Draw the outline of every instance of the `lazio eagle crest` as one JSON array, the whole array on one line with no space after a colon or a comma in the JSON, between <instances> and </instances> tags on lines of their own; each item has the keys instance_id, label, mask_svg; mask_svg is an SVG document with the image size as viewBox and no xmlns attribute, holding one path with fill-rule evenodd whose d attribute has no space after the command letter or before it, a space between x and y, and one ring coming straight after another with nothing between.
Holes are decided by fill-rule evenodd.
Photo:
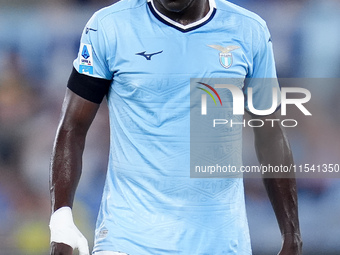
<instances>
[{"instance_id":1,"label":"lazio eagle crest","mask_svg":"<svg viewBox=\"0 0 340 255\"><path fill-rule=\"evenodd\" d=\"M218 45L208 45L208 46L217 50L220 51L219 55L219 59L222 66L226 68L228 68L232 65L233 59L232 60L232 55L231 51L235 50L241 47L239 46L233 46L233 45L225 47Z\"/></svg>"}]
</instances>

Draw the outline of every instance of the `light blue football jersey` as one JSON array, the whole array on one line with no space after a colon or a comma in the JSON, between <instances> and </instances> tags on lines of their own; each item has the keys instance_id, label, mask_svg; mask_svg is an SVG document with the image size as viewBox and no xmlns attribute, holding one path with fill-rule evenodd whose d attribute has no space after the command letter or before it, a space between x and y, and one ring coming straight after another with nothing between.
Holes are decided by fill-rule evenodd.
<instances>
[{"instance_id":1,"label":"light blue football jersey","mask_svg":"<svg viewBox=\"0 0 340 255\"><path fill-rule=\"evenodd\" d=\"M245 207L243 181L241 178L197 179L190 178L190 78L202 77L207 78L251 78L276 77L271 41L265 22L256 15L224 0L210 0L210 11L203 19L186 26L177 23L164 16L153 7L153 3L145 0L123 0L95 13L86 26L83 32L78 58L74 62L74 66L80 73L113 81L107 97L109 110L111 137L108 171L96 227L94 252L103 250L124 252L131 255L170 254L201 255L237 254L244 255L251 254L250 241ZM249 84L255 90L253 101L254 105L270 108L271 102L266 99L271 92L265 86ZM234 142L236 147L241 148L241 131ZM237 155L236 164L242 165L241 155ZM234 46L232 51L223 52L228 46Z\"/></svg>"}]
</instances>

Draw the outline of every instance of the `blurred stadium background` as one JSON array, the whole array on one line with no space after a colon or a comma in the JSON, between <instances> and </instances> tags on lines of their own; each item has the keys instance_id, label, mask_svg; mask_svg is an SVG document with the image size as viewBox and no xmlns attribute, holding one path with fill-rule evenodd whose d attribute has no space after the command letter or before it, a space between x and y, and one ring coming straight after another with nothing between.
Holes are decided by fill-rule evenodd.
<instances>
[{"instance_id":1,"label":"blurred stadium background","mask_svg":"<svg viewBox=\"0 0 340 255\"><path fill-rule=\"evenodd\" d=\"M49 233L48 224L50 213L48 182L49 160L67 80L72 68L72 61L76 57L81 31L94 11L113 2L108 0L0 0L0 255L34 255L47 254L49 249ZM256 12L266 20L272 34L279 77L291 77L336 78L340 73L340 0L299 0L234 0L233 2ZM301 228L304 241L304 254L310 255L319 254L340 254L340 179L328 179L321 177L311 179L299 179L299 204ZM305 120L296 128L289 130L289 137L297 164L312 163L340 163L340 128L339 107L340 84L313 87L312 96L317 97L319 104L314 108L315 116ZM78 190L74 209L76 222L91 244L93 240L93 231L105 174L109 142L106 107L104 102L89 134L84 160L83 176ZM246 179L246 190L248 212L254 255L276 254L280 246L280 234L272 209L259 179ZM250 129L246 127L245 132L244 160L246 165L256 164L256 158L250 142L252 135Z\"/></svg>"}]
</instances>

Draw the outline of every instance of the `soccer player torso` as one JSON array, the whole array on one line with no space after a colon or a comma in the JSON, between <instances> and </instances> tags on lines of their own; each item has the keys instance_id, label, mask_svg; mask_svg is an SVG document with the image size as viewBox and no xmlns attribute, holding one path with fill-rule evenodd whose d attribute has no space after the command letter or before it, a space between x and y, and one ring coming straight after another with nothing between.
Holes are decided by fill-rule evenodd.
<instances>
[{"instance_id":1,"label":"soccer player torso","mask_svg":"<svg viewBox=\"0 0 340 255\"><path fill-rule=\"evenodd\" d=\"M89 22L84 30L79 56L74 65L80 73L113 80L108 96L108 105L110 112L111 139L110 156L107 177L97 224L94 251L104 250L121 251L131 255L170 254L251 254L249 236L244 201L243 183L241 178L199 179L191 179L189 170L190 160L190 78L242 78L254 76L255 56L260 47L261 40L268 41L269 35L265 33L265 25L254 15L225 1L210 1L210 11L204 19L185 27L169 20L156 11L151 2L124 0L97 13ZM241 134L238 130L233 136L232 146L240 153L231 153L229 160L234 165L241 166ZM263 34L268 38L262 38Z\"/></svg>"}]
</instances>

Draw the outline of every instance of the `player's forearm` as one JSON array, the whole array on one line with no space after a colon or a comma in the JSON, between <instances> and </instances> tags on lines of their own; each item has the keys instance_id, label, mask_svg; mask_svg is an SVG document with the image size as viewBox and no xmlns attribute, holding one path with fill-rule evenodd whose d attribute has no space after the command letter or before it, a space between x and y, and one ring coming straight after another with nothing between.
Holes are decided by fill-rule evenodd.
<instances>
[{"instance_id":1,"label":"player's forearm","mask_svg":"<svg viewBox=\"0 0 340 255\"><path fill-rule=\"evenodd\" d=\"M277 220L280 228L281 234L284 238L285 235L289 236L300 235L299 223L298 216L298 210L296 188L295 179L279 179L270 178L266 179L263 179L264 184L271 202L276 215Z\"/></svg>"},{"instance_id":2,"label":"player's forearm","mask_svg":"<svg viewBox=\"0 0 340 255\"><path fill-rule=\"evenodd\" d=\"M277 219L279 226L283 242L281 252L278 254L300 255L302 252L302 242L299 225L298 214L298 208L296 187L296 183L294 178L264 178L263 181L269 197Z\"/></svg>"},{"instance_id":3,"label":"player's forearm","mask_svg":"<svg viewBox=\"0 0 340 255\"><path fill-rule=\"evenodd\" d=\"M52 206L52 210L54 211L61 207L66 206L72 207L75 192L80 178L82 167L82 156L84 148L86 135L99 107L99 105L86 100L75 94L71 90L67 89L64 102L63 104L61 118L54 145L50 169L50 189Z\"/></svg>"},{"instance_id":4,"label":"player's forearm","mask_svg":"<svg viewBox=\"0 0 340 255\"><path fill-rule=\"evenodd\" d=\"M49 225L51 233L51 246L50 255L64 254L62 255L73 254L73 249L78 248L81 252L78 254L89 254L88 244L86 239L81 233L75 225L73 221L72 211L68 207L72 208L74 197L81 173L82 156L85 140L85 136L80 136L75 128L71 128L69 129L61 124L58 130L55 142L51 161L50 176L50 187L52 207L52 213Z\"/></svg>"},{"instance_id":5,"label":"player's forearm","mask_svg":"<svg viewBox=\"0 0 340 255\"><path fill-rule=\"evenodd\" d=\"M79 136L76 130L69 130L61 126L58 130L51 161L50 176L50 187L52 210L54 211L61 207L66 206L72 207L75 193L81 175L82 163L82 156L85 140L85 136Z\"/></svg>"},{"instance_id":6,"label":"player's forearm","mask_svg":"<svg viewBox=\"0 0 340 255\"><path fill-rule=\"evenodd\" d=\"M298 207L296 185L295 177L293 173L289 173L279 172L281 173L269 174L264 175L263 181L268 195L273 207L280 229L282 236L288 235L295 236L300 234L298 215ZM279 128L276 129L271 127L271 129L266 129L267 133L260 130L255 130L255 145L259 161L262 165L281 166L289 166L293 164L293 159L290 147L283 131ZM277 178L274 174L278 174Z\"/></svg>"}]
</instances>

